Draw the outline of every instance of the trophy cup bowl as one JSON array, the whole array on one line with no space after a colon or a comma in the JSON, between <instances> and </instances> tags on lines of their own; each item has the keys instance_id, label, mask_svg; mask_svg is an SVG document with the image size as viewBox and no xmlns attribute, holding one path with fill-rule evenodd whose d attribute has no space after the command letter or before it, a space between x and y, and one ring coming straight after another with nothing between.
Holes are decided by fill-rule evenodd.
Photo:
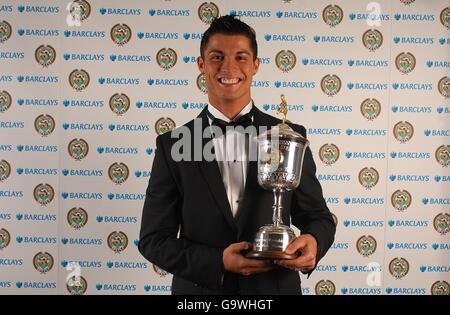
<instances>
[{"instance_id":1,"label":"trophy cup bowl","mask_svg":"<svg viewBox=\"0 0 450 315\"><path fill-rule=\"evenodd\" d=\"M273 191L274 196L273 213L273 224L268 224L261 227L255 235L252 251L246 254L246 258L263 259L294 259L298 256L295 254L288 254L284 252L287 247L295 238L295 233L289 226L283 225L282 218L282 198L284 193L297 188L300 183L304 154L310 142L300 134L293 130L284 122L276 126L257 137L258 153L258 183L264 189Z\"/></svg>"}]
</instances>

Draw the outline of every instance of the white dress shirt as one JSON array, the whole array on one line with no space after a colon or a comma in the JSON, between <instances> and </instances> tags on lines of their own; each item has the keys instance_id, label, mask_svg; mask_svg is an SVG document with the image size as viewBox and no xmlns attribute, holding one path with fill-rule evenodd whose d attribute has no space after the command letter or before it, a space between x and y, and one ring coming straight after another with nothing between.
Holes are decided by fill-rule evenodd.
<instances>
[{"instance_id":1,"label":"white dress shirt","mask_svg":"<svg viewBox=\"0 0 450 315\"><path fill-rule=\"evenodd\" d=\"M223 180L231 210L234 217L236 217L244 195L248 158L248 135L234 130L227 130L226 134L219 137L214 137L213 142L215 155ZM214 107L209 104L208 109L213 116L226 122L232 121ZM234 120L243 115L249 113L253 105L252 100L234 119ZM210 126L213 120L209 118Z\"/></svg>"}]
</instances>

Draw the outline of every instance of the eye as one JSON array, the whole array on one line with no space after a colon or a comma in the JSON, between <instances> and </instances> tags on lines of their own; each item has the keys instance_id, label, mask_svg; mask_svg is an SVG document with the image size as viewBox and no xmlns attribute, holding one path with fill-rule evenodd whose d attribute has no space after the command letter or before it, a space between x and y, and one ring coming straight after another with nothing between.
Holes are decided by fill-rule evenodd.
<instances>
[{"instance_id":1,"label":"eye","mask_svg":"<svg viewBox=\"0 0 450 315\"><path fill-rule=\"evenodd\" d=\"M223 59L223 56L219 55L212 55L210 59L214 61L219 61Z\"/></svg>"}]
</instances>

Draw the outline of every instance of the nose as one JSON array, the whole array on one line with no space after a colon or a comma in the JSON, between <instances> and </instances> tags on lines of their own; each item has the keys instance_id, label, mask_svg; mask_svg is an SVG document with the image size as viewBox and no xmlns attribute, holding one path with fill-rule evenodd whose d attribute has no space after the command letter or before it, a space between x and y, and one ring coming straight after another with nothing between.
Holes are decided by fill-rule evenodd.
<instances>
[{"instance_id":1,"label":"nose","mask_svg":"<svg viewBox=\"0 0 450 315\"><path fill-rule=\"evenodd\" d=\"M229 57L225 57L223 60L221 67L221 71L226 72L232 72L236 70L237 68L237 63L234 59Z\"/></svg>"}]
</instances>

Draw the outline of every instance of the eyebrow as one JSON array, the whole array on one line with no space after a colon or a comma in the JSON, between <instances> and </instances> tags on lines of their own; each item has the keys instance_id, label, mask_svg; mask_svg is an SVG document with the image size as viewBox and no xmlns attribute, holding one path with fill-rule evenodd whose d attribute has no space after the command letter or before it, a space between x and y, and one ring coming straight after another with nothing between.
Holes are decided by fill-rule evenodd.
<instances>
[{"instance_id":1,"label":"eyebrow","mask_svg":"<svg viewBox=\"0 0 450 315\"><path fill-rule=\"evenodd\" d=\"M221 54L223 54L223 51L219 50L211 50L208 54L216 53ZM250 52L248 51L239 51L235 54L246 54L250 55Z\"/></svg>"}]
</instances>

